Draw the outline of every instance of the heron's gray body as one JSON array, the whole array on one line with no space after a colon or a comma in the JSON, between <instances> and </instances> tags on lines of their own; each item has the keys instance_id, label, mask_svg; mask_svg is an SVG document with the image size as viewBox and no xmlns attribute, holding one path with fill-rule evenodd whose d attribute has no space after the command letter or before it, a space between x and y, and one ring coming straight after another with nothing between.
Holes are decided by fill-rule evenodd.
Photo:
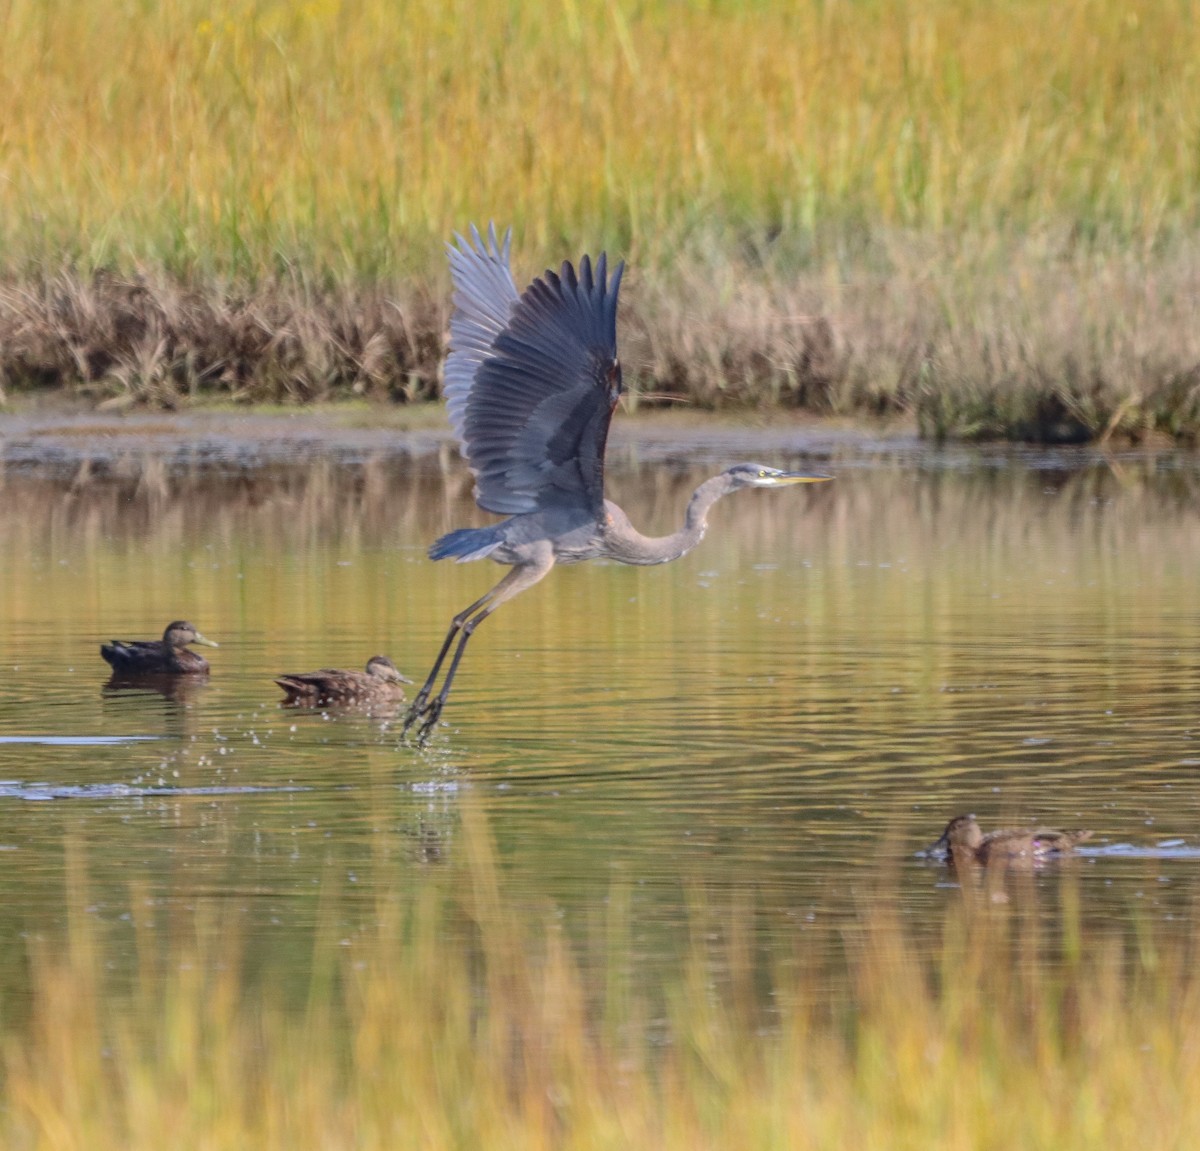
<instances>
[{"instance_id":1,"label":"heron's gray body","mask_svg":"<svg viewBox=\"0 0 1200 1151\"><path fill-rule=\"evenodd\" d=\"M460 529L440 538L430 549L431 559L454 558L460 562L487 558L509 566L536 563L549 553L555 565L572 564L603 557L632 565L656 565L678 558L701 542L707 526L707 510L724 492L698 492L689 505L684 531L665 537L646 537L635 529L623 509L611 501L604 499L602 520L580 510L557 508L511 517L491 527Z\"/></svg>"},{"instance_id":2,"label":"heron's gray body","mask_svg":"<svg viewBox=\"0 0 1200 1151\"><path fill-rule=\"evenodd\" d=\"M423 740L439 716L470 634L494 609L542 579L554 567L602 557L637 566L665 563L689 552L704 536L709 508L723 496L742 487L814 482L828 477L786 472L756 464L738 464L702 483L691 496L681 529L664 537L646 537L635 529L621 508L604 498L604 457L609 424L623 387L616 345L617 299L623 264L609 277L604 253L594 264L584 255L578 269L565 262L559 275L548 270L519 295L509 268L510 236L500 243L493 228L485 241L474 227L469 240L459 236L449 251L455 294L444 388L451 422L476 481L475 498L482 510L509 517L489 527L457 529L439 538L429 549L430 558L464 562L489 558L512 569L487 594L455 616L433 668L407 716L405 729L421 716ZM462 634L439 695L428 700L443 661L457 633Z\"/></svg>"}]
</instances>

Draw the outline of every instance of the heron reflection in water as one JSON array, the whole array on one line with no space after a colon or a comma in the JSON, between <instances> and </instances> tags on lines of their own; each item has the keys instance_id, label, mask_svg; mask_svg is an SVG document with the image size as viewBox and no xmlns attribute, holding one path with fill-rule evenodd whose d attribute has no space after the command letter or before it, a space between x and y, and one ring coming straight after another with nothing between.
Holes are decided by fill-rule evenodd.
<instances>
[{"instance_id":1,"label":"heron reflection in water","mask_svg":"<svg viewBox=\"0 0 1200 1151\"><path fill-rule=\"evenodd\" d=\"M611 417L623 389L616 344L617 299L623 263L609 277L604 253L593 265L585 254L577 270L566 261L558 275L548 270L519 295L509 267L511 229L500 244L492 226L485 241L473 226L470 241L458 235L449 255L455 293L444 379L450 421L475 478L475 498L482 510L510 517L492 526L453 530L429 548L429 558L464 562L488 558L512 568L489 592L454 616L435 663L406 716L404 731L419 720L418 739L423 743L439 719L471 634L495 609L544 578L554 566L602 557L634 565L661 564L684 556L704 538L708 511L721 497L745 487L764 488L823 481L832 477L780 470L755 463L739 463L700 484L689 501L682 528L666 537L646 537L636 530L620 507L604 498L604 454ZM455 636L459 640L439 693L430 698Z\"/></svg>"}]
</instances>

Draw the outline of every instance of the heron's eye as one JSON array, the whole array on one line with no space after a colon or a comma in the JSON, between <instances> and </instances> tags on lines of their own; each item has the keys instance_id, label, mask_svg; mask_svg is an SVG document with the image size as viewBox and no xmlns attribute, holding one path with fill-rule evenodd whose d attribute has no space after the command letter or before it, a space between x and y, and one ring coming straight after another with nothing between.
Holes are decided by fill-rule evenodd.
<instances>
[{"instance_id":1,"label":"heron's eye","mask_svg":"<svg viewBox=\"0 0 1200 1151\"><path fill-rule=\"evenodd\" d=\"M758 478L767 478L768 473L765 469L761 469L758 473Z\"/></svg>"}]
</instances>

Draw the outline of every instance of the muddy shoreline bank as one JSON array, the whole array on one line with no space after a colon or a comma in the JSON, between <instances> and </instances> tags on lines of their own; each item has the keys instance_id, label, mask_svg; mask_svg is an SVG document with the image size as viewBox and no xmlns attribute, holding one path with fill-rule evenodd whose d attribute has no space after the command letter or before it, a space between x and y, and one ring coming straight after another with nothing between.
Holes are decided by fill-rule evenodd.
<instances>
[{"instance_id":1,"label":"muddy shoreline bank","mask_svg":"<svg viewBox=\"0 0 1200 1151\"><path fill-rule=\"evenodd\" d=\"M439 403L403 407L355 402L325 404L287 410L201 408L180 412L98 412L83 404L45 397L0 411L0 494L27 482L72 491L104 483L142 495L148 485L160 493L233 480L297 476L312 472L372 475L418 472L468 490L470 477ZM911 423L820 419L794 412L760 415L675 410L617 414L609 441L608 460L615 475L649 471L672 476L747 460L828 468L847 477L864 468L893 467L922 470L1019 468L1067 474L1091 466L1192 471L1195 454L1176 445L1024 445L1006 442L936 444L921 438Z\"/></svg>"},{"instance_id":2,"label":"muddy shoreline bank","mask_svg":"<svg viewBox=\"0 0 1200 1151\"><path fill-rule=\"evenodd\" d=\"M97 475L135 471L148 462L194 468L235 466L250 469L278 464L302 464L306 458L330 458L347 465L398 458L436 459L447 469L466 470L440 402L400 407L359 402L331 403L286 410L193 409L181 412L100 412L76 402L44 397L0 412L0 470L51 472L88 465ZM870 427L788 413L770 421L737 413L651 412L617 415L609 442L609 459L667 463L760 455L771 457L801 453L822 458L867 452L905 453L927 450L910 426L901 421Z\"/></svg>"}]
</instances>

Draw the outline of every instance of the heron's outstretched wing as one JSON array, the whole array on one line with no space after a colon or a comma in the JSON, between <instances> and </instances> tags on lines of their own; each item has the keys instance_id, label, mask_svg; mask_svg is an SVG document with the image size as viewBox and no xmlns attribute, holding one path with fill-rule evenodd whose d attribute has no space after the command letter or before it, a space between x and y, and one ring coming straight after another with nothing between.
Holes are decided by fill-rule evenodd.
<instances>
[{"instance_id":1,"label":"heron's outstretched wing","mask_svg":"<svg viewBox=\"0 0 1200 1151\"><path fill-rule=\"evenodd\" d=\"M483 509L499 514L519 514L552 507L578 507L599 515L603 506L603 460L609 422L621 390L621 375L616 353L616 309L623 264L608 279L606 258L602 253L594 269L585 255L577 272L565 262L559 275L547 270L518 298L508 267L509 237L499 247L492 229L486 245L472 228L473 244L460 237L449 255L456 289L445 389L453 425L476 478L476 500Z\"/></svg>"}]
</instances>

